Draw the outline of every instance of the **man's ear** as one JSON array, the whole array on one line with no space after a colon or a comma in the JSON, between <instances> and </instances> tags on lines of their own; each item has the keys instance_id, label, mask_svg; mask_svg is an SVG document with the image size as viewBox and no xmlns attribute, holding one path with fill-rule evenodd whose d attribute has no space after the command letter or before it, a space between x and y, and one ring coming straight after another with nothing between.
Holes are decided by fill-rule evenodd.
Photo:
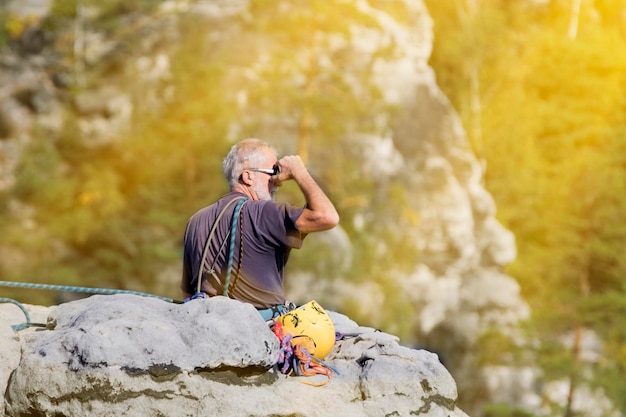
<instances>
[{"instance_id":1,"label":"man's ear","mask_svg":"<svg viewBox=\"0 0 626 417\"><path fill-rule=\"evenodd\" d=\"M241 175L240 177L240 181L245 185L247 186L251 186L253 183L252 172L247 170L244 170Z\"/></svg>"}]
</instances>

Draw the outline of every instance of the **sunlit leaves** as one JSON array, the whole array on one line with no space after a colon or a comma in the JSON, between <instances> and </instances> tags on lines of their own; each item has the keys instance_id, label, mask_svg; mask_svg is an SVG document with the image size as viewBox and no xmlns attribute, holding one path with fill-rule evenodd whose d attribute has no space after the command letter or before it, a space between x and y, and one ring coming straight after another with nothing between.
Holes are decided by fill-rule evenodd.
<instances>
[{"instance_id":1,"label":"sunlit leaves","mask_svg":"<svg viewBox=\"0 0 626 417\"><path fill-rule=\"evenodd\" d=\"M626 167L624 163L626 107L624 97L626 89L626 3L611 0L583 1L578 16L573 1L524 2L451 0L446 2L426 1L435 19L435 46L432 63L438 75L439 83L458 109L479 156L486 159L486 186L496 200L500 221L517 235L518 259L506 269L521 282L523 294L534 310L533 332L541 341L538 351L547 378L567 377L578 373L576 358L558 337L583 326L596 332L606 345L601 377L597 381L611 393L614 401L623 407L623 393L611 387L624 386L624 368L620 359L625 340L618 329L624 326L620 311L626 295L622 284L626 260L621 249L626 242ZM483 146L474 134L470 98L473 94L470 69L473 64L479 77L480 129ZM498 33L497 39L481 37L483 33ZM479 6L469 14L469 3ZM575 23L577 31L570 30Z\"/></svg>"}]
</instances>

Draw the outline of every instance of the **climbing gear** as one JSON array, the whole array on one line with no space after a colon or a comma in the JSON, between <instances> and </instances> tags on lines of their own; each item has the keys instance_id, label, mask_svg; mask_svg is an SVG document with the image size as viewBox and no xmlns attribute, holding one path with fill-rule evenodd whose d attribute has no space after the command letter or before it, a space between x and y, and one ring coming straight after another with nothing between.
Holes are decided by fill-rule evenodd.
<instances>
[{"instance_id":1,"label":"climbing gear","mask_svg":"<svg viewBox=\"0 0 626 417\"><path fill-rule=\"evenodd\" d=\"M279 317L279 316L284 314L295 309L296 305L287 301L285 304L274 305L268 308L264 309L257 309L262 318L267 322Z\"/></svg>"},{"instance_id":2,"label":"climbing gear","mask_svg":"<svg viewBox=\"0 0 626 417\"><path fill-rule=\"evenodd\" d=\"M51 290L95 294L104 294L108 295L113 294L129 294L142 296L156 298L169 302L178 303L182 303L181 301L177 301L173 299L131 290L83 287L72 286L30 283L6 281L0 281L0 286L8 287L23 288L36 289Z\"/></svg>"},{"instance_id":3,"label":"climbing gear","mask_svg":"<svg viewBox=\"0 0 626 417\"><path fill-rule=\"evenodd\" d=\"M192 300L196 299L207 298L207 294L203 292L196 292L195 294L190 297L184 299L184 301L185 303Z\"/></svg>"},{"instance_id":4,"label":"climbing gear","mask_svg":"<svg viewBox=\"0 0 626 417\"><path fill-rule=\"evenodd\" d=\"M136 291L116 289L95 288L59 285L31 283L7 281L0 281L0 286L8 287L50 290L95 294L111 295L116 294L129 294L160 299L167 302L181 304L182 302L173 299ZM45 324L31 323L29 314L25 307L20 303L12 299L6 298L0 298L0 303L12 303L16 305L21 309L25 316L27 322L11 326L15 330L23 330L29 327L45 327Z\"/></svg>"},{"instance_id":5,"label":"climbing gear","mask_svg":"<svg viewBox=\"0 0 626 417\"><path fill-rule=\"evenodd\" d=\"M26 322L24 323L12 325L11 326L15 331L23 330L30 327L45 327L46 325L44 324L32 323L28 312L26 308L22 304L15 300L8 298L0 297L0 303L11 303L15 305L20 308L25 316Z\"/></svg>"},{"instance_id":6,"label":"climbing gear","mask_svg":"<svg viewBox=\"0 0 626 417\"><path fill-rule=\"evenodd\" d=\"M335 374L340 374L337 370L312 354L310 352L315 350L315 343L312 338L305 336L294 336L286 331L282 324L278 321L273 324L272 330L280 342L279 356L277 362L278 370L282 373L288 375L294 374L298 376L312 376L320 374L328 377L326 381L320 383L302 382L305 384L315 386L321 386L327 384L333 378Z\"/></svg>"},{"instance_id":7,"label":"climbing gear","mask_svg":"<svg viewBox=\"0 0 626 417\"><path fill-rule=\"evenodd\" d=\"M243 216L240 217L240 213L242 214L243 205L247 202L247 198L244 198L238 202L235 208L231 222L229 254L227 270L225 282L223 290L223 295L228 297L230 283L230 279L234 254L235 236L239 219L240 228L239 226L240 234L240 249L238 266L237 270L237 274L233 283L233 293L237 282L240 275L243 256Z\"/></svg>"},{"instance_id":8,"label":"climbing gear","mask_svg":"<svg viewBox=\"0 0 626 417\"><path fill-rule=\"evenodd\" d=\"M249 199L244 196L234 198L228 202L218 215L212 227L205 243L198 273L196 293L191 297L185 299L185 303L197 298L206 298L206 294L201 290L202 280L204 273L204 265L208 252L209 247L218 225L221 219L226 212L233 204L237 203L234 210L233 218L231 222L231 228L214 257L210 267L206 272L215 278L218 283L223 289L223 295L228 297L228 287L230 283L230 277L234 252L235 230L237 226L236 220L239 216L243 205ZM213 268L218 256L225 244L229 239L230 235L230 242L228 263L225 284L223 284ZM240 266L241 262L242 254L240 254ZM239 275L241 268L238 268L238 275ZM241 241L243 246L243 239Z\"/></svg>"},{"instance_id":9,"label":"climbing gear","mask_svg":"<svg viewBox=\"0 0 626 417\"><path fill-rule=\"evenodd\" d=\"M307 336L313 340L314 344L314 350L309 352L317 358L322 359L332 350L335 342L335 330L333 322L328 314L317 302L313 300L281 316L276 319L277 323L280 323L284 332L290 334L294 338L302 336Z\"/></svg>"}]
</instances>

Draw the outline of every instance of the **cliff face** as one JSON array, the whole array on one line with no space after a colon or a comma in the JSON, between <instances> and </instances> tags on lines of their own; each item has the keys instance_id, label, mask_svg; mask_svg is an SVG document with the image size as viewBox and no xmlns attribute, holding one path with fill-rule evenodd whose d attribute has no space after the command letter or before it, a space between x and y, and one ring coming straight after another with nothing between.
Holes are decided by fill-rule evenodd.
<instances>
[{"instance_id":1,"label":"cliff face","mask_svg":"<svg viewBox=\"0 0 626 417\"><path fill-rule=\"evenodd\" d=\"M414 342L440 354L458 382L461 398L471 402L477 391L486 392L474 355L480 334L491 327L512 334L518 321L529 314L516 281L502 273L502 267L515 257L515 239L495 218L496 205L482 183L482 169L472 152L457 115L437 85L435 76L428 63L433 41L432 22L422 1L390 1L402 11L393 13L388 2L366 1L355 2L359 17L341 16L346 23L338 33L313 32L303 38L307 46L289 44L277 28L299 12L290 2L276 3L273 16L260 16L252 1L164 1L149 18L129 14L124 36L107 37L107 31L92 24L105 13L96 5L76 12L73 44L59 50L59 40L35 25L24 31L0 57L0 191L11 190L24 148L35 140L35 132L45 131L51 141L59 137L70 107L84 148L96 150L119 139L137 112L165 107L172 94L169 83L182 29L177 22L182 14L194 15L203 22L197 36L208 40L212 55L224 56L225 76L215 88L225 101L236 114L227 129L235 140L254 125L254 135L268 139L284 150L308 118L302 116L300 126L290 115L292 104L287 97L297 91L321 90L319 97L329 96L327 106L340 102L333 110L351 109L376 100L370 109L362 109L359 118L348 118L348 112L337 114L345 128L340 142L312 144L309 148L312 171L321 172L332 158L346 163L346 181L353 177L354 190L366 181L371 190L351 193L350 215L342 218L352 230L377 242L380 236L393 236L389 245L375 248L391 260L394 252L412 248L409 269L391 264L380 266L394 281L385 283L371 276L358 283L342 279L342 273L358 267L363 260L354 256L349 235L342 229L307 238L307 246L324 251L337 279L321 281L307 272L290 278L289 297L300 302L322 293L327 305L353 306L364 321L377 323L382 312L394 310L385 295L390 289L402 295L402 317L394 321L398 327L385 330L396 333L409 327ZM49 1L9 2L13 14L44 17L51 12ZM26 230L32 223L33 209L12 198L8 212ZM183 373L155 389L161 399L176 391L185 395ZM27 265L29 257L0 242L0 257ZM346 3L339 1L330 9L319 8L315 30L338 17L330 14ZM80 77L98 64L104 65L102 81L88 84ZM152 377L120 374L119 378L140 378L149 385ZM253 22L264 17L264 33L257 32ZM165 278L175 291L176 272ZM135 32L133 52L128 54L129 36ZM203 389L194 390L190 398L199 398ZM58 241L49 250L65 250ZM256 97L259 91L272 92L262 99ZM69 54L81 58L68 65ZM64 379L77 375L63 370ZM23 411L32 405L14 405ZM393 194L397 204L387 204ZM349 395L336 402L355 399ZM380 96L371 92L375 86Z\"/></svg>"},{"instance_id":2,"label":"cliff face","mask_svg":"<svg viewBox=\"0 0 626 417\"><path fill-rule=\"evenodd\" d=\"M9 326L0 327L0 386L5 394L3 408L6 416L58 415L125 416L151 415L182 416L214 415L235 416L442 416L467 417L456 405L457 392L455 382L434 353L399 346L397 337L369 328L361 327L341 314L331 313L336 329L344 335L324 361L337 371L333 378L323 386L313 386L328 380L324 375L308 377L285 376L272 367L278 359L280 343L253 307L222 297L193 301L182 305L133 295L97 296L47 309L30 307L33 319L43 318L48 313L46 329L32 328L15 333ZM2 316L21 323L16 306L0 305Z\"/></svg>"}]
</instances>

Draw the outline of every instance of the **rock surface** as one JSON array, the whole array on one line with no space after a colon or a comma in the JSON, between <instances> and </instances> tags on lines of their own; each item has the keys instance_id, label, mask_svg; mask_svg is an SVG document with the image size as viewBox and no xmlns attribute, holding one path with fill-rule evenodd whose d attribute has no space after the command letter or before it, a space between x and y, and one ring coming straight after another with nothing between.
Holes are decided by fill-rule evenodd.
<instances>
[{"instance_id":1,"label":"rock surface","mask_svg":"<svg viewBox=\"0 0 626 417\"><path fill-rule=\"evenodd\" d=\"M179 304L133 295L96 295L89 298L63 304L47 309L29 306L33 322L47 317L47 326L16 331L9 326L24 321L16 307L9 304L0 304L0 314L8 319L0 328L0 388L6 387L3 405L6 416L54 415L59 416L186 416L209 415L232 416L467 416L456 406L457 392L456 383L434 353L401 346L395 336L358 325L343 314L329 312L338 331L346 336L338 342L326 360L338 373L324 386L310 386L327 380L323 375L308 377L285 376L274 369L279 351L278 340L252 306L221 297Z\"/></svg>"}]
</instances>

